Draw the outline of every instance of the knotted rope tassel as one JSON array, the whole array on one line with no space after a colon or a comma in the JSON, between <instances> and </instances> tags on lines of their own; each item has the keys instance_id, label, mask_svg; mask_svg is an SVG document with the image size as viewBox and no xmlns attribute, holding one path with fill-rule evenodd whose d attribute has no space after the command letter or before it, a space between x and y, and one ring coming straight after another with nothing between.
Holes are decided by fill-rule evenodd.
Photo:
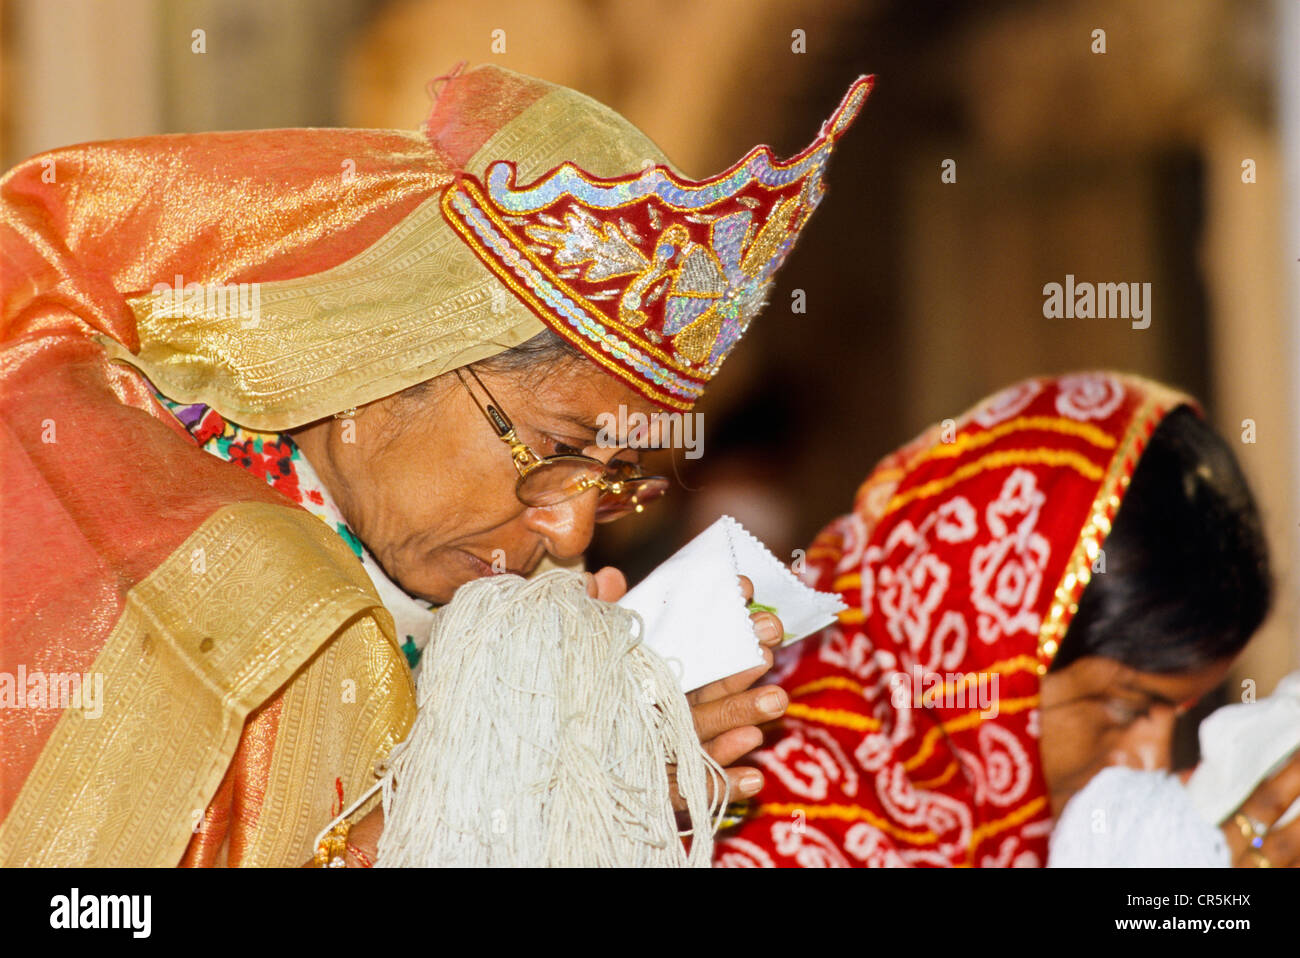
<instances>
[{"instance_id":1,"label":"knotted rope tassel","mask_svg":"<svg viewBox=\"0 0 1300 958\"><path fill-rule=\"evenodd\" d=\"M378 849L378 866L710 866L713 838L728 800L726 774L700 746L687 703L667 665L641 643L642 621L634 612L587 597L583 575L560 569L526 580L510 575L483 578L462 587L439 613L423 659L417 697L419 712L409 736L391 755L382 785L385 823ZM675 764L677 786L688 807L691 830L680 833L669 797L668 764ZM690 834L689 852L680 836Z\"/></svg>"}]
</instances>

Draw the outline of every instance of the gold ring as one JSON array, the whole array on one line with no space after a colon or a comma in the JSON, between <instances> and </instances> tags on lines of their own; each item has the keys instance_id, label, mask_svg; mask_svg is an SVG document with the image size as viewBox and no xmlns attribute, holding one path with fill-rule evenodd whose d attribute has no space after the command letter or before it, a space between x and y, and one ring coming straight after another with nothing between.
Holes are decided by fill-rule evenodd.
<instances>
[{"instance_id":1,"label":"gold ring","mask_svg":"<svg viewBox=\"0 0 1300 958\"><path fill-rule=\"evenodd\" d=\"M1232 818L1240 830L1242 835L1252 847L1257 850L1262 846L1264 836L1268 833L1269 827L1263 823L1239 812Z\"/></svg>"},{"instance_id":2,"label":"gold ring","mask_svg":"<svg viewBox=\"0 0 1300 958\"><path fill-rule=\"evenodd\" d=\"M1253 848L1248 851L1255 857L1255 867L1262 868L1272 868L1273 866L1267 857L1262 854L1259 850Z\"/></svg>"}]
</instances>

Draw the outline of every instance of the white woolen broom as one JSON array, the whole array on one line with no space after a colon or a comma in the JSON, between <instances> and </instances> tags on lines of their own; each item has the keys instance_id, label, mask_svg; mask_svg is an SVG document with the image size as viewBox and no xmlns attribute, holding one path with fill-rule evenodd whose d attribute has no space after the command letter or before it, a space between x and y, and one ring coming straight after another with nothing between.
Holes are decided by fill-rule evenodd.
<instances>
[{"instance_id":1,"label":"white woolen broom","mask_svg":"<svg viewBox=\"0 0 1300 958\"><path fill-rule=\"evenodd\" d=\"M714 835L727 801L726 775L699 744L688 705L670 668L641 642L643 625L636 612L589 598L582 574L558 569L527 581L512 575L488 577L463 586L436 617L433 634L424 652L417 694L418 714L409 736L390 755L382 782L385 823L378 849L378 866L710 866ZM669 795L669 764L676 765L676 782L688 809L691 829L680 833Z\"/></svg>"}]
</instances>

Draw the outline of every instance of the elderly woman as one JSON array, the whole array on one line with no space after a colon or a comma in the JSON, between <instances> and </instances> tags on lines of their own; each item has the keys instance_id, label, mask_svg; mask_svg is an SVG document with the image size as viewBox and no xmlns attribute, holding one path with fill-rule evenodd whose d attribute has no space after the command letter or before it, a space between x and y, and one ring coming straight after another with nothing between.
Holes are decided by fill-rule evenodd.
<instances>
[{"instance_id":1,"label":"elderly woman","mask_svg":"<svg viewBox=\"0 0 1300 958\"><path fill-rule=\"evenodd\" d=\"M787 162L758 147L720 176L686 180L647 138L612 111L575 92L491 66L449 75L421 134L378 130L289 130L160 137L71 147L27 160L0 181L3 513L0 693L18 697L0 712L0 864L296 864L313 858L315 833L366 788L413 720L412 676L432 608L476 577L580 558L597 523L632 514L664 490L664 480L641 475L636 452L598 442L595 419L603 411L689 410L761 306L774 275L824 191L822 176L832 148L859 110L871 82L860 78L809 147ZM723 765L753 746L754 724L780 712L748 674L695 695L700 737ZM369 863L382 822L373 811L352 830L346 862ZM606 598L622 592L621 576L603 569L591 586ZM755 625L770 641L782 633L771 615Z\"/></svg>"},{"instance_id":2,"label":"elderly woman","mask_svg":"<svg viewBox=\"0 0 1300 958\"><path fill-rule=\"evenodd\" d=\"M778 670L791 702L773 740L755 755L769 782L747 819L719 843L716 861L728 866L1040 866L1047 863L1049 835L1067 802L1107 765L1168 766L1173 723L1178 713L1216 687L1265 616L1272 593L1267 554L1254 501L1228 445L1205 424L1191 398L1137 377L1099 372L1026 380L982 402L958 419L935 427L881 462L858 491L853 511L828 525L808 553L810 583L840 592L850 609L815 641L791 649ZM1250 868L1300 863L1300 821L1275 827L1300 792L1299 754L1252 792L1221 828L1234 864Z\"/></svg>"}]
</instances>

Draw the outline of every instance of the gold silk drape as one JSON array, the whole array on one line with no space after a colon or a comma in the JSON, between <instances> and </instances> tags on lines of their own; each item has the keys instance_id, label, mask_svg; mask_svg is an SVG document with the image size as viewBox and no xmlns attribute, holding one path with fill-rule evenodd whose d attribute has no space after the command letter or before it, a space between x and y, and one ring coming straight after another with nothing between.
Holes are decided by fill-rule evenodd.
<instances>
[{"instance_id":1,"label":"gold silk drape","mask_svg":"<svg viewBox=\"0 0 1300 958\"><path fill-rule=\"evenodd\" d=\"M18 677L83 675L102 680L101 714L64 700L0 709L0 865L300 864L310 857L315 832L374 781L373 768L405 734L415 714L411 680L388 613L352 552L328 528L256 478L203 452L153 396L149 383L174 400L202 402L251 429L284 430L354 407L517 344L544 328L453 235L437 211L438 194L459 169L480 173L490 160L511 159L530 177L569 159L604 177L667 161L648 139L608 109L574 92L493 67L468 70L441 93L423 133L379 130L284 130L153 137L68 147L28 159L0 180L0 693ZM248 315L166 304L164 289L257 289L257 312Z\"/></svg>"}]
</instances>

